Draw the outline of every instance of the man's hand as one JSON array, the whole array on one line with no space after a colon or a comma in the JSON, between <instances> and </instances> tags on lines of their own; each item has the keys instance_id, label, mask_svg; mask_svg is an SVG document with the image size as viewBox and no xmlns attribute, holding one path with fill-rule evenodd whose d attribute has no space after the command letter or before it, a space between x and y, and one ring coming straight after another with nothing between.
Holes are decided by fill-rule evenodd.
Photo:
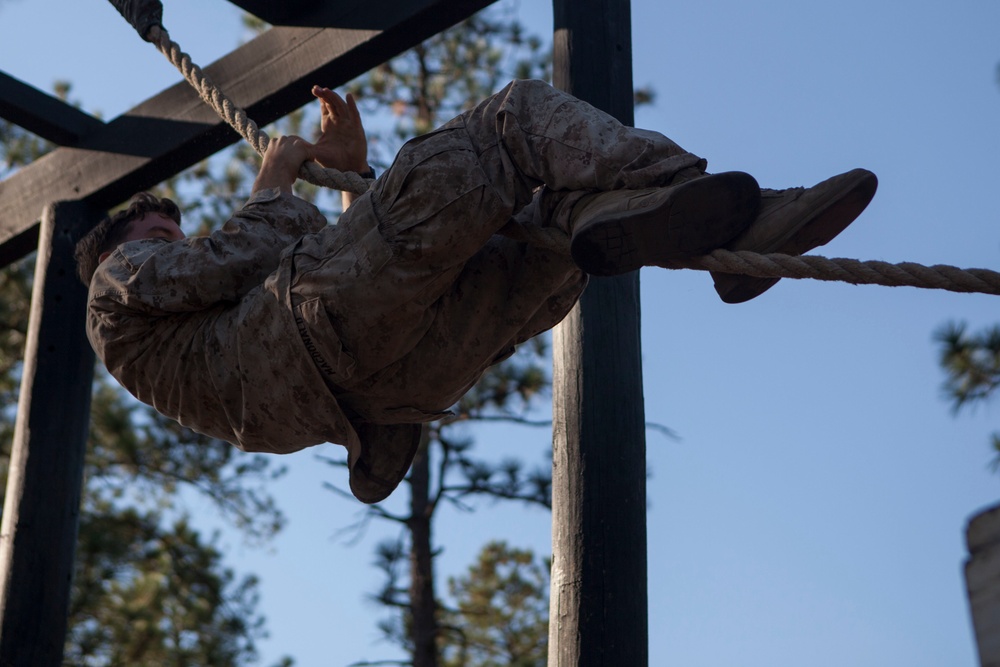
<instances>
[{"instance_id":1,"label":"man's hand","mask_svg":"<svg viewBox=\"0 0 1000 667\"><path fill-rule=\"evenodd\" d=\"M320 100L322 107L321 132L315 144L315 160L324 167L345 171L363 173L369 170L367 159L367 140L357 105L352 95L348 94L345 100L332 90L318 86L314 86L311 93Z\"/></svg>"},{"instance_id":2,"label":"man's hand","mask_svg":"<svg viewBox=\"0 0 1000 667\"><path fill-rule=\"evenodd\" d=\"M321 133L315 144L293 135L278 138L270 141L251 192L269 188L276 188L290 195L302 163L314 160L324 167L363 173L369 170L367 159L367 142L357 106L352 96L348 95L346 101L330 89L314 86L312 91L322 104ZM345 192L344 206L345 210L354 196Z\"/></svg>"},{"instance_id":3,"label":"man's hand","mask_svg":"<svg viewBox=\"0 0 1000 667\"><path fill-rule=\"evenodd\" d=\"M315 158L316 147L300 137L289 135L273 139L269 142L259 171L253 186L252 192L270 188L277 188L285 193L292 194L292 188L302 164L307 161Z\"/></svg>"}]
</instances>

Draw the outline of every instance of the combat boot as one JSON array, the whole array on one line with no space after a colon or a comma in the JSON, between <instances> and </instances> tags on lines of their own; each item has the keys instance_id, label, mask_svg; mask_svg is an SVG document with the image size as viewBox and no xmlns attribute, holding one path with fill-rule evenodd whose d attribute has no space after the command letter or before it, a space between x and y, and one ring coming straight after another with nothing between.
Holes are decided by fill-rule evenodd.
<instances>
[{"instance_id":1,"label":"combat boot","mask_svg":"<svg viewBox=\"0 0 1000 667\"><path fill-rule=\"evenodd\" d=\"M582 198L575 206L571 215L571 250L574 261L587 273L600 276L615 275L635 270L643 266L671 266L672 261L706 253L723 246L747 228L757 215L760 204L760 188L753 176L740 172L727 172L698 178L677 185L637 190L623 190L595 193Z\"/></svg>"},{"instance_id":2,"label":"combat boot","mask_svg":"<svg viewBox=\"0 0 1000 667\"><path fill-rule=\"evenodd\" d=\"M800 255L814 248L828 243L856 219L871 201L877 188L877 178L872 172L862 169L856 169L830 178L810 188L799 187L782 190L762 189L760 214L749 228L725 247L731 251L745 250L763 254L768 253ZM778 282L779 278L760 278L715 272L711 272L716 291L725 303L741 303L757 297Z\"/></svg>"}]
</instances>

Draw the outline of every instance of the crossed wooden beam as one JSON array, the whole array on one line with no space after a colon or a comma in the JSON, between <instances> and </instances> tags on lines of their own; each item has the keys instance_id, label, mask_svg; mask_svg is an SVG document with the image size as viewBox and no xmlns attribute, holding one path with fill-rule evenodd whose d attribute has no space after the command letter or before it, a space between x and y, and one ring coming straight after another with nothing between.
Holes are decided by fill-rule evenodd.
<instances>
[{"instance_id":1,"label":"crossed wooden beam","mask_svg":"<svg viewBox=\"0 0 1000 667\"><path fill-rule=\"evenodd\" d=\"M81 200L97 209L109 209L239 140L185 82L178 83L105 123L0 71L0 116L60 146L0 183L0 267L17 260L37 248L38 223L45 206L54 201ZM281 24L204 68L205 72L262 126L286 115L311 100L310 89L315 82L332 87L343 84L491 4L494 0L403 0L272 3L261 0L233 0L235 4L274 24Z\"/></svg>"}]
</instances>

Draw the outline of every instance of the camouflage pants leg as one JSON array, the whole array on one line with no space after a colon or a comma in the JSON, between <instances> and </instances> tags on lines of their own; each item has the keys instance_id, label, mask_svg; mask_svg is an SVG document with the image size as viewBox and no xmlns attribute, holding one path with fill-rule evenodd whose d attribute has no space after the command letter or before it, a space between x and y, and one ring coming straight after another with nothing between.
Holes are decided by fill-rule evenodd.
<instances>
[{"instance_id":1,"label":"camouflage pants leg","mask_svg":"<svg viewBox=\"0 0 1000 667\"><path fill-rule=\"evenodd\" d=\"M342 403L366 420L378 423L425 421L448 407L491 363L507 354L515 344L557 323L574 304L586 280L567 255L494 236L515 214L525 224L554 225L568 233L569 209L580 192L667 184L681 169L704 168L704 161L656 133L624 127L609 116L541 82L513 82L501 92L436 131L406 143L389 170L343 214L337 226L303 239L294 252L292 290L297 316L315 340L327 341L324 356L338 372L331 380Z\"/></svg>"},{"instance_id":2,"label":"camouflage pants leg","mask_svg":"<svg viewBox=\"0 0 1000 667\"><path fill-rule=\"evenodd\" d=\"M667 185L679 171L694 167L704 172L706 161L684 149L660 133L625 126L604 112L540 81L514 81L498 93L448 124L464 126L490 180L502 200L516 210L528 202L534 187L543 184L552 190L579 190L602 191Z\"/></svg>"}]
</instances>

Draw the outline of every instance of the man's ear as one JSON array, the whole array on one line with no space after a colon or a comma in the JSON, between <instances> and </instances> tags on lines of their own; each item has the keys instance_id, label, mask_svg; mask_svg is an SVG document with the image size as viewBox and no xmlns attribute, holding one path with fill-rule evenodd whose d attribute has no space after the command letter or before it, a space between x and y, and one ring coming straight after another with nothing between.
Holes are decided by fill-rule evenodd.
<instances>
[{"instance_id":1,"label":"man's ear","mask_svg":"<svg viewBox=\"0 0 1000 667\"><path fill-rule=\"evenodd\" d=\"M99 263L103 263L110 255L112 251L106 251L102 253L101 253L99 257Z\"/></svg>"}]
</instances>

